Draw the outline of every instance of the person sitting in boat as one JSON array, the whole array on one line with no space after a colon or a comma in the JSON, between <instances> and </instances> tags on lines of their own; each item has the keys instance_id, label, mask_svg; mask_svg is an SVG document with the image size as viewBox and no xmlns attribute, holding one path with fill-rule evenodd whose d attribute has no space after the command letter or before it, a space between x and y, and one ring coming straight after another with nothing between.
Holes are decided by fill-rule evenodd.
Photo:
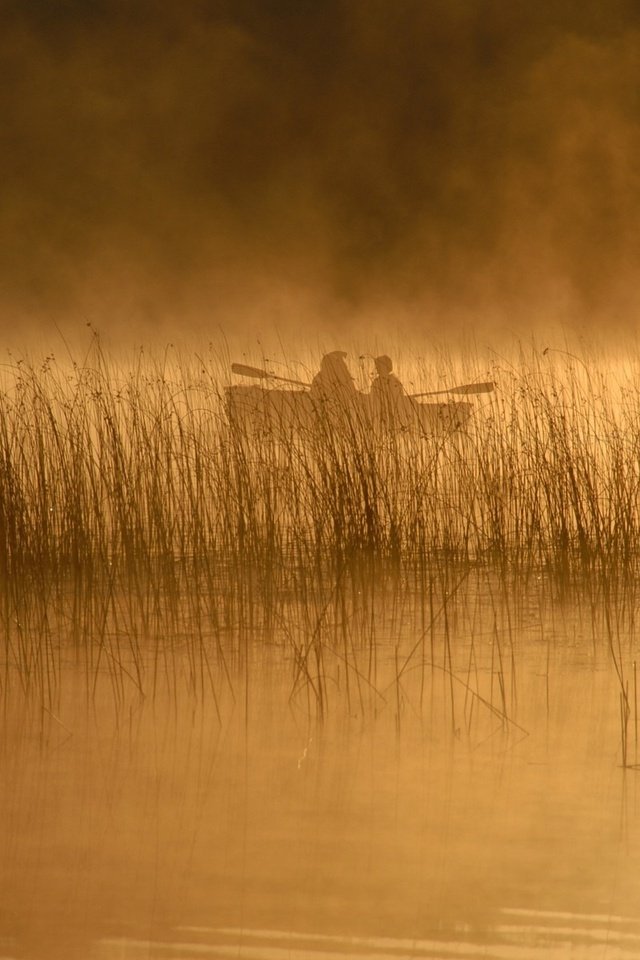
<instances>
[{"instance_id":1,"label":"person sitting in boat","mask_svg":"<svg viewBox=\"0 0 640 960\"><path fill-rule=\"evenodd\" d=\"M393 366L390 356L382 355L374 359L377 376L372 383L370 395L372 413L375 421L384 426L406 427L410 423L414 413L413 403L407 395L401 382L393 372Z\"/></svg>"},{"instance_id":2,"label":"person sitting in boat","mask_svg":"<svg viewBox=\"0 0 640 960\"><path fill-rule=\"evenodd\" d=\"M357 389L345 361L347 354L342 351L332 351L322 357L319 371L311 382L310 395L315 412L320 415L321 421L333 428L343 427L353 422L352 418L360 412L359 400L362 396Z\"/></svg>"},{"instance_id":3,"label":"person sitting in boat","mask_svg":"<svg viewBox=\"0 0 640 960\"><path fill-rule=\"evenodd\" d=\"M310 394L313 401L318 404L337 408L352 404L358 394L354 381L345 362L347 354L342 351L332 351L321 358L320 370L314 377L310 386Z\"/></svg>"}]
</instances>

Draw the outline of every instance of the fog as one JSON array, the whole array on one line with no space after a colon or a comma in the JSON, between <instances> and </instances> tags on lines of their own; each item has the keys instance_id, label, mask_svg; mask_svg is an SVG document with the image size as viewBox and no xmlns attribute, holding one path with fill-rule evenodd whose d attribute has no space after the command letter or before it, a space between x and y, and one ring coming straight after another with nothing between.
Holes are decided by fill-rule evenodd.
<instances>
[{"instance_id":1,"label":"fog","mask_svg":"<svg viewBox=\"0 0 640 960\"><path fill-rule=\"evenodd\" d=\"M0 324L5 342L29 332L43 338L59 329L72 336L89 322L104 333L148 339L221 333L253 339L269 330L310 339L391 329L419 335L498 329L524 332L549 323L576 329L633 330L640 305L636 277L640 263L640 141L638 87L640 15L632 2L465 2L461 0L324 0L229 0L131 5L121 0L16 3L3 6L0 48L2 140L0 155Z\"/></svg>"}]
</instances>

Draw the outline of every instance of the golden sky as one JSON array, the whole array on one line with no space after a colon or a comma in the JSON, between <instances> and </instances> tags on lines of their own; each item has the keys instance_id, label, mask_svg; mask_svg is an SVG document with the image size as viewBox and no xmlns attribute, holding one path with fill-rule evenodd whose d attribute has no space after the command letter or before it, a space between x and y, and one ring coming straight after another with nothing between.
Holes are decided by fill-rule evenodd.
<instances>
[{"instance_id":1,"label":"golden sky","mask_svg":"<svg viewBox=\"0 0 640 960\"><path fill-rule=\"evenodd\" d=\"M304 322L311 332L317 323L418 316L429 325L496 318L526 328L539 318L633 325L638 314L640 244L640 8L630 0L527 2L519 0L178 0L172 3L73 0L4 2L0 35L0 308L5 332L25 321L39 329L60 322L171 332L174 326Z\"/></svg>"}]
</instances>

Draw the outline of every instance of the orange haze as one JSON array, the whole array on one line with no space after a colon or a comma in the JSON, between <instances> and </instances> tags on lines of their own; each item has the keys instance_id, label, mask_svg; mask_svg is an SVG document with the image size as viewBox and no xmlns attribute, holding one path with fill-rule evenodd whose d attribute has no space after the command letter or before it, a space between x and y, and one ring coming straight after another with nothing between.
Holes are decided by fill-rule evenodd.
<instances>
[{"instance_id":1,"label":"orange haze","mask_svg":"<svg viewBox=\"0 0 640 960\"><path fill-rule=\"evenodd\" d=\"M14 3L4 3L0 35L2 146L0 153L0 322L6 343L25 333L83 330L86 321L114 335L169 338L195 333L258 336L266 329L313 337L388 329L431 336L465 327L527 331L541 322L616 330L633 329L638 315L640 250L640 136L637 82L640 66L640 17L635 4L621 0L557 0L553 3L447 0L221 0L211 3L188 0L160 5L112 0Z\"/></svg>"}]
</instances>

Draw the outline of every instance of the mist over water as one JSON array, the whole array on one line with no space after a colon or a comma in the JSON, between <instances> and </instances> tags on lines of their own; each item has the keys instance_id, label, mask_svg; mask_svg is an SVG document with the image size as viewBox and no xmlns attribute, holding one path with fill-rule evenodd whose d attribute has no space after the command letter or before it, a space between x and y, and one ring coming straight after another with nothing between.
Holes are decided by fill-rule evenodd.
<instances>
[{"instance_id":1,"label":"mist over water","mask_svg":"<svg viewBox=\"0 0 640 960\"><path fill-rule=\"evenodd\" d=\"M640 945L639 813L640 405L636 327L640 249L639 13L630 1L543 4L446 0L195 0L163 5L123 0L6 0L0 14L0 955L8 960L128 960L140 957L346 960L356 957L624 958Z\"/></svg>"},{"instance_id":2,"label":"mist over water","mask_svg":"<svg viewBox=\"0 0 640 960\"><path fill-rule=\"evenodd\" d=\"M48 334L55 322L71 334L88 319L110 334L146 338L234 329L254 338L274 327L297 336L400 327L406 334L433 335L446 330L528 331L538 323L626 330L636 322L639 243L638 15L633 3L561 3L549 5L443 2L239 2L152 4L67 2L3 5L1 109L3 118L0 291L3 330Z\"/></svg>"},{"instance_id":3,"label":"mist over water","mask_svg":"<svg viewBox=\"0 0 640 960\"><path fill-rule=\"evenodd\" d=\"M530 349L462 402L417 410L370 403L376 395L334 390L344 356L324 358L325 381L297 393L253 387L224 391L217 357L137 356L134 364L118 368L94 344L83 365L16 360L4 369L0 404L0 858L0 943L8 960L123 960L143 956L258 958L383 956L521 957L620 956L638 944L638 772L640 763L637 618L640 577L640 401L633 380L565 353ZM389 375L388 358L378 357L378 375Z\"/></svg>"}]
</instances>

